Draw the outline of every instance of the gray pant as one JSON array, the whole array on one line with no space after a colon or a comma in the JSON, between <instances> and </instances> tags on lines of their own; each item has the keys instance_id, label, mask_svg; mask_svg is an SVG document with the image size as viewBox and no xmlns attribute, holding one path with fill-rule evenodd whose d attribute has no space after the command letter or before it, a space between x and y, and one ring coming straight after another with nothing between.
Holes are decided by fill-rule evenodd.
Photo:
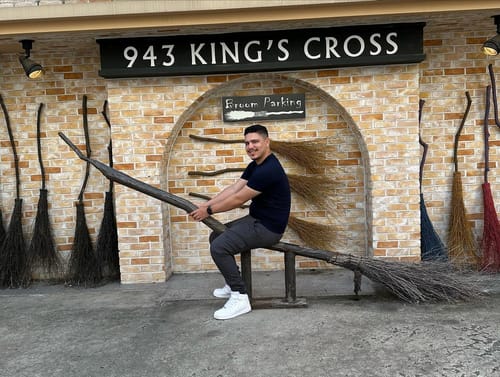
<instances>
[{"instance_id":1,"label":"gray pant","mask_svg":"<svg viewBox=\"0 0 500 377\"><path fill-rule=\"evenodd\" d=\"M228 229L222 233L216 234L214 231L210 236L210 250L213 260L224 277L226 283L230 286L232 291L238 291L245 294L247 293L245 285L234 257L238 253L257 248L263 248L271 246L275 244L281 239L282 235L270 231L261 224L258 220L249 215L226 224Z\"/></svg>"}]
</instances>

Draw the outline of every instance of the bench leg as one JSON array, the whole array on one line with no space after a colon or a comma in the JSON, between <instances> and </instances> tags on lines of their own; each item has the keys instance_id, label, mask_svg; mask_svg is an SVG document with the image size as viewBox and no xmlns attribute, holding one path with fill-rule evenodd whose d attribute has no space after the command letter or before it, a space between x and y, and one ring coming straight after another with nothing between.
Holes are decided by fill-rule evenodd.
<instances>
[{"instance_id":1,"label":"bench leg","mask_svg":"<svg viewBox=\"0 0 500 377\"><path fill-rule=\"evenodd\" d=\"M296 302L296 280L295 257L295 253L291 252L284 252L285 276L285 298L287 302Z\"/></svg>"},{"instance_id":2,"label":"bench leg","mask_svg":"<svg viewBox=\"0 0 500 377\"><path fill-rule=\"evenodd\" d=\"M251 250L246 250L248 251L245 251L240 254L241 266L241 270L242 278L245 284L245 286L250 300L252 297L252 280L251 257Z\"/></svg>"}]
</instances>

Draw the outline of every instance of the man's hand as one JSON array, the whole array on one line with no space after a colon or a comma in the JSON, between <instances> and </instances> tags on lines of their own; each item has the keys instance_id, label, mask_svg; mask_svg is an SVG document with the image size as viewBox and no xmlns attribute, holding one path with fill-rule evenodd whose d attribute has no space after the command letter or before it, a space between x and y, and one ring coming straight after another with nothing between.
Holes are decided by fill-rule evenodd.
<instances>
[{"instance_id":1,"label":"man's hand","mask_svg":"<svg viewBox=\"0 0 500 377\"><path fill-rule=\"evenodd\" d=\"M208 206L204 205L200 205L198 208L190 213L188 214L196 221L201 221L209 217L209 215L207 211Z\"/></svg>"}]
</instances>

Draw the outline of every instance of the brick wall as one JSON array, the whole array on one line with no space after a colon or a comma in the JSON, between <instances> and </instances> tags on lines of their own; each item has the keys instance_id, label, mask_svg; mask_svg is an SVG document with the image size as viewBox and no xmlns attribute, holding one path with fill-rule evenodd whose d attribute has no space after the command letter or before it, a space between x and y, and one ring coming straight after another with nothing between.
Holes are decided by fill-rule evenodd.
<instances>
[{"instance_id":1,"label":"brick wall","mask_svg":"<svg viewBox=\"0 0 500 377\"><path fill-rule=\"evenodd\" d=\"M30 240L40 186L40 175L36 151L36 111L40 101L45 104L42 120L44 161L47 168L50 214L59 253L68 258L75 226L75 201L81 186L85 166L58 137L57 132L62 131L84 149L81 108L82 95L88 95L90 135L93 157L107 163L108 129L100 113L105 99L109 100L115 167L143 181L195 201L190 192L212 195L239 175L235 173L209 178L189 176L189 171L245 166L248 161L241 146L236 144L222 146L191 141L189 134L238 139L246 123L224 124L221 119L219 98L223 95L238 95L301 92L307 93L307 119L263 123L270 127L272 139L281 140L306 140L319 137L327 139L329 162L318 171L308 172L280 155L288 172L298 174L311 173L335 177L339 183L335 215L294 195L292 214L307 220L341 227L332 240L332 249L359 255L371 255L398 260L418 260L420 253L420 223L418 175L421 150L418 141L418 100L425 99L421 136L429 145L423 188L429 212L439 234L445 241L450 208L453 138L465 108L465 89L471 93L473 105L461 138L459 165L463 175L466 206L478 238L482 230L482 198L481 193L483 152L482 121L484 106L484 88L488 83L487 66L491 61L500 72L499 59L486 59L479 51L480 44L491 32L491 20L486 18L473 23L459 17L428 22L425 31L426 61L418 65L401 65L262 74L105 80L98 76L99 62L98 49L93 38L59 36L35 43L32 55L48 69L42 81L27 81L15 56L8 54L1 55L0 90L9 110L21 164L21 195L24 200L23 222L26 236ZM117 184L116 189L116 212L119 229L122 281L126 283L162 281L171 273L215 270L206 248L209 228L189 220L183 212ZM1 206L4 224L8 223L14 202L15 178L7 133L2 120L0 131ZM85 198L87 221L94 242L100 224L107 180L92 168ZM257 269L282 269L282 254L258 249L253 260ZM491 127L490 180L497 205L500 182L496 175L498 135ZM327 268L323 263L302 258L296 263L303 268ZM288 229L284 240L296 243L302 242L293 230ZM216 215L222 222L234 218L239 212Z\"/></svg>"}]
</instances>

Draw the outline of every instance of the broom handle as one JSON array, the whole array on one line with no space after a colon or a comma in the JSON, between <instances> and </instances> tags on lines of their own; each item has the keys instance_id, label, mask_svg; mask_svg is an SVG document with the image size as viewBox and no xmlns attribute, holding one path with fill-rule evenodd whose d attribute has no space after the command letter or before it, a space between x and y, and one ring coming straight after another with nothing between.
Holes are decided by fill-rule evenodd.
<instances>
[{"instance_id":1,"label":"broom handle","mask_svg":"<svg viewBox=\"0 0 500 377\"><path fill-rule=\"evenodd\" d=\"M85 139L87 158L91 157L90 141L88 129L88 119L87 100L87 96L84 94L82 102L83 126ZM87 184L90 172L90 163L87 161L85 173L84 178L80 192L78 198L79 203L82 203L83 199L83 195Z\"/></svg>"},{"instance_id":2,"label":"broom handle","mask_svg":"<svg viewBox=\"0 0 500 377\"><path fill-rule=\"evenodd\" d=\"M200 141L204 141L220 143L227 144L243 143L244 141L243 139L239 139L231 140L214 138L198 136L198 135L191 134L188 136L192 139Z\"/></svg>"},{"instance_id":3,"label":"broom handle","mask_svg":"<svg viewBox=\"0 0 500 377\"><path fill-rule=\"evenodd\" d=\"M8 112L2 96L0 94L0 104L2 108L4 114L10 141L14 158L15 171L16 179L16 198L19 199L20 197L20 187L19 162L17 153L14 139L10 123L10 120Z\"/></svg>"},{"instance_id":4,"label":"broom handle","mask_svg":"<svg viewBox=\"0 0 500 377\"><path fill-rule=\"evenodd\" d=\"M490 77L492 93L494 112L495 121L496 125L500 128L500 123L498 111L498 106L496 90L496 82L492 64L490 63L488 66L489 73Z\"/></svg>"},{"instance_id":5,"label":"broom handle","mask_svg":"<svg viewBox=\"0 0 500 377\"><path fill-rule=\"evenodd\" d=\"M106 177L125 186L172 205L189 213L198 208L192 202L147 184L113 168L112 168L97 160L88 158L61 132L57 133L77 155L80 159L84 160L91 164L101 172ZM344 267L356 269L363 258L349 254L325 250L308 248L293 244L284 242L280 242L267 248L269 249L282 252L292 252L298 255L321 260ZM217 233L221 233L226 230L226 226L211 216L202 221L202 222Z\"/></svg>"},{"instance_id":6,"label":"broom handle","mask_svg":"<svg viewBox=\"0 0 500 377\"><path fill-rule=\"evenodd\" d=\"M489 120L490 102L491 86L488 85L486 88L486 97L485 112L483 124L484 134L484 157L485 161L484 174L484 182L486 183L488 182L489 162L489 137L490 135L488 127Z\"/></svg>"},{"instance_id":7,"label":"broom handle","mask_svg":"<svg viewBox=\"0 0 500 377\"><path fill-rule=\"evenodd\" d=\"M108 149L109 165L111 167L113 167L113 161L112 142L111 123L108 114L108 102L106 99L103 105L103 107L102 114L108 126L110 135L109 142L107 149ZM110 181L109 192L113 192L113 181Z\"/></svg>"},{"instance_id":8,"label":"broom handle","mask_svg":"<svg viewBox=\"0 0 500 377\"><path fill-rule=\"evenodd\" d=\"M458 150L459 138L461 133L464 126L470 110L472 102L470 95L468 91L465 92L465 93L467 100L467 105L460 125L455 135L454 144L454 149L453 158L455 170L456 173L458 170L458 157L457 159Z\"/></svg>"},{"instance_id":9,"label":"broom handle","mask_svg":"<svg viewBox=\"0 0 500 377\"><path fill-rule=\"evenodd\" d=\"M41 147L41 115L42 109L44 105L43 103L40 103L37 113L37 143L38 157L41 173L42 185L42 189L45 190L46 186L45 171L43 163Z\"/></svg>"},{"instance_id":10,"label":"broom handle","mask_svg":"<svg viewBox=\"0 0 500 377\"><path fill-rule=\"evenodd\" d=\"M419 142L423 147L423 153L422 158L420 164L419 175L419 179L420 189L422 188L423 170L425 164L427 152L428 150L428 144L423 141L419 131ZM420 127L423 107L425 103L425 101L421 99L419 102L419 109L418 118L419 130L420 132Z\"/></svg>"}]
</instances>

